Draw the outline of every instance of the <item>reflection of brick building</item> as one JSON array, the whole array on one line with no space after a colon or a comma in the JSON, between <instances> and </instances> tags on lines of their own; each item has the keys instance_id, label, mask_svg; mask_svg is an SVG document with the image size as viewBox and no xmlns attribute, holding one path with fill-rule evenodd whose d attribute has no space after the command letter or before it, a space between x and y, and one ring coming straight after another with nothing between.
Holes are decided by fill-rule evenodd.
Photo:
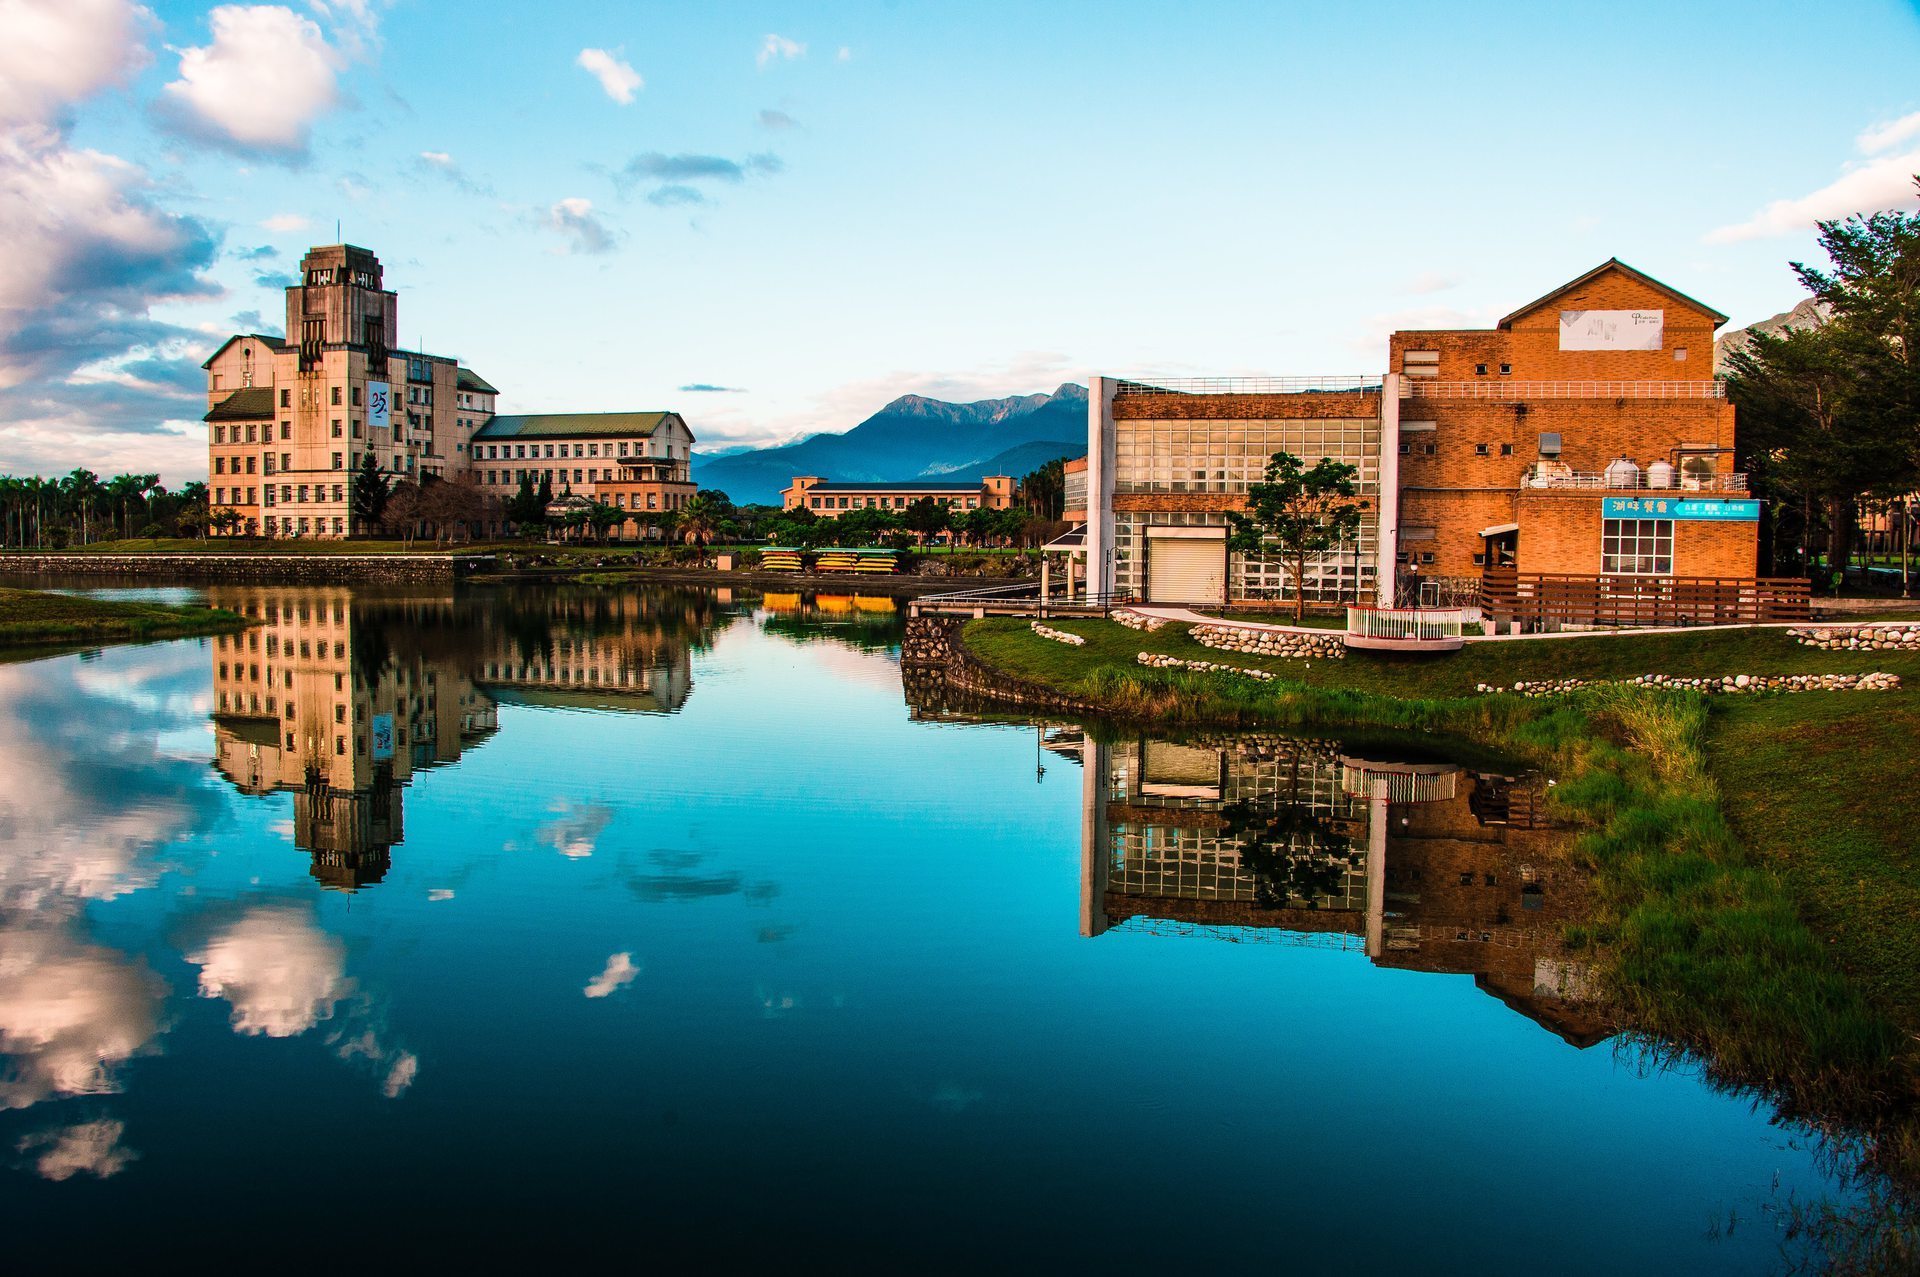
<instances>
[{"instance_id":1,"label":"reflection of brick building","mask_svg":"<svg viewBox=\"0 0 1920 1277\"><path fill-rule=\"evenodd\" d=\"M1245 929L1355 948L1383 967L1474 976L1476 985L1575 1045L1587 1046L1607 1036L1605 1022L1588 1000L1586 967L1565 949L1564 932L1586 907L1583 880L1564 861L1562 833L1545 828L1532 784L1431 764L1374 763L1343 757L1326 744L1276 737L1251 737L1187 744L1142 740L1111 746L1085 741L1082 932L1094 936L1114 926Z\"/></svg>"}]
</instances>

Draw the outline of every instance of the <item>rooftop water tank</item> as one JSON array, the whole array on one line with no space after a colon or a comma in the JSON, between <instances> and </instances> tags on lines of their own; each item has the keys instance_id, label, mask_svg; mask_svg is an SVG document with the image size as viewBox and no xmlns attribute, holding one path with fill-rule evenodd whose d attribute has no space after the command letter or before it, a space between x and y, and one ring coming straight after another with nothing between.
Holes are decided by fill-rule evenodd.
<instances>
[{"instance_id":1,"label":"rooftop water tank","mask_svg":"<svg viewBox=\"0 0 1920 1277\"><path fill-rule=\"evenodd\" d=\"M1665 460L1657 460L1647 467L1647 487L1655 489L1667 489L1674 487L1675 468Z\"/></svg>"},{"instance_id":2,"label":"rooftop water tank","mask_svg":"<svg viewBox=\"0 0 1920 1277\"><path fill-rule=\"evenodd\" d=\"M1610 488L1635 488L1639 486L1640 467L1629 459L1623 457L1616 460L1607 467L1605 473L1605 485Z\"/></svg>"}]
</instances>

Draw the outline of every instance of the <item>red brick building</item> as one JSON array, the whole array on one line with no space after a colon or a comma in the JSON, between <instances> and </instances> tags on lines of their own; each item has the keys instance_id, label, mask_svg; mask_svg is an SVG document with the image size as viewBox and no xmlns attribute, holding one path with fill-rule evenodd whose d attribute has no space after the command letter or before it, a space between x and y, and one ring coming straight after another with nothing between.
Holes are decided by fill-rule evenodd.
<instances>
[{"instance_id":1,"label":"red brick building","mask_svg":"<svg viewBox=\"0 0 1920 1277\"><path fill-rule=\"evenodd\" d=\"M1214 604L1290 598L1299 590L1313 603L1474 602L1491 578L1579 578L1575 592L1638 597L1707 581L1754 583L1759 505L1747 495L1746 476L1732 471L1735 414L1712 370L1713 338L1726 316L1616 260L1611 260L1482 329L1396 332L1389 341L1387 372L1378 378L1134 382L1094 377L1090 395L1087 536L1092 587L1154 601ZM1366 514L1354 542L1310 560L1303 582L1271 556L1229 553L1226 522L1277 448L1312 465L1324 456L1352 465Z\"/></svg>"}]
</instances>

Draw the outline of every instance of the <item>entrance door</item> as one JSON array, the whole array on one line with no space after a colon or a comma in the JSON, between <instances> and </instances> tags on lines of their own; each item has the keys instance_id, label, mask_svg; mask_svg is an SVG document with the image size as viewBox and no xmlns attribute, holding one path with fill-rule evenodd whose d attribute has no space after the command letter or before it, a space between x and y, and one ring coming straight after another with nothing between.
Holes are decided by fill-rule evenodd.
<instances>
[{"instance_id":1,"label":"entrance door","mask_svg":"<svg viewBox=\"0 0 1920 1277\"><path fill-rule=\"evenodd\" d=\"M1220 605L1225 602L1226 546L1222 538L1155 537L1149 533L1147 563L1147 602L1155 603Z\"/></svg>"}]
</instances>

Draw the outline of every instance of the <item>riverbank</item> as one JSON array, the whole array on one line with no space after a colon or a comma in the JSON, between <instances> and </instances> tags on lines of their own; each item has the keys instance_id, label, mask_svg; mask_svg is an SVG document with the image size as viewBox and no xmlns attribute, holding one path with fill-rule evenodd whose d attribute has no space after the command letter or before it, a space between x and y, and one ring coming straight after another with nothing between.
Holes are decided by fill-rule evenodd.
<instances>
[{"instance_id":1,"label":"riverbank","mask_svg":"<svg viewBox=\"0 0 1920 1277\"><path fill-rule=\"evenodd\" d=\"M30 590L0 588L0 659L16 656L22 651L87 644L143 641L227 632L244 628L249 623L237 614L225 610L193 606L101 600Z\"/></svg>"},{"instance_id":2,"label":"riverbank","mask_svg":"<svg viewBox=\"0 0 1920 1277\"><path fill-rule=\"evenodd\" d=\"M1293 660L1223 653L1194 642L1181 624L1143 633L1108 621L1058 620L1049 625L1083 639L1079 646L1047 640L1016 618L971 621L958 638L976 693L997 681L1095 714L1179 726L1278 726L1311 730L1388 729L1466 740L1524 757L1554 780L1554 807L1577 827L1577 853L1593 875L1599 911L1572 941L1594 952L1627 1029L1698 1053L1725 1083L1761 1090L1789 1112L1846 1121L1871 1133L1879 1160L1908 1185L1920 1184L1920 1013L1920 892L1913 891L1911 841L1920 819L1906 771L1920 716L1920 654L1894 651L1832 652L1799 646L1782 630L1751 630L1482 645L1448 656ZM1901 674L1899 691L1715 697L1623 685L1646 672L1686 677L1874 671ZM1563 696L1537 699L1476 689L1553 678L1613 680ZM1140 652L1260 669L1272 679L1141 667Z\"/></svg>"}]
</instances>

